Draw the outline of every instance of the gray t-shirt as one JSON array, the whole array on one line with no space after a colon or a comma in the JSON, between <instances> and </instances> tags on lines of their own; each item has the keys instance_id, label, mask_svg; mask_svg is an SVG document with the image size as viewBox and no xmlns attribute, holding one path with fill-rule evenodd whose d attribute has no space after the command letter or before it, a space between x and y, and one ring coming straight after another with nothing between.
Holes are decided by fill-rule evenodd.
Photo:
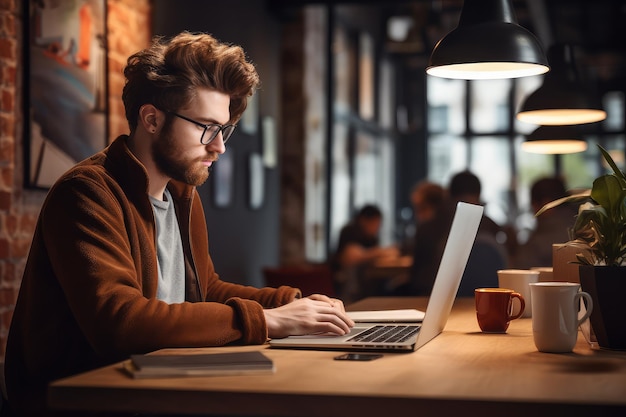
<instances>
[{"instance_id":1,"label":"gray t-shirt","mask_svg":"<svg viewBox=\"0 0 626 417\"><path fill-rule=\"evenodd\" d=\"M170 304L184 302L185 296L184 261L181 236L171 195L168 190L165 190L163 202L150 196L150 200L152 204L156 222L157 242L158 283L157 290L157 298Z\"/></svg>"}]
</instances>

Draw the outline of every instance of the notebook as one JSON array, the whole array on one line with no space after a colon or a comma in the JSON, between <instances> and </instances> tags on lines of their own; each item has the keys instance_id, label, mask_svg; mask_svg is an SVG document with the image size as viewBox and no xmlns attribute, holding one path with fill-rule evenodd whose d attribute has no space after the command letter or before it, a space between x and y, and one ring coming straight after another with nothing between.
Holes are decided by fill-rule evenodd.
<instances>
[{"instance_id":1,"label":"notebook","mask_svg":"<svg viewBox=\"0 0 626 417\"><path fill-rule=\"evenodd\" d=\"M332 349L341 350L382 350L392 352L405 352L417 350L442 332L448 319L453 304L476 236L483 212L482 206L459 202L457 206L437 274L422 323L357 323L350 333L342 336L332 335L316 335L294 336L270 340L270 346L277 348ZM387 312L380 312L385 317L389 321Z\"/></svg>"},{"instance_id":2,"label":"notebook","mask_svg":"<svg viewBox=\"0 0 626 417\"><path fill-rule=\"evenodd\" d=\"M273 361L257 350L248 352L234 352L184 355L186 354L149 354L145 355L141 354L131 355L130 360L123 362L123 367L133 378L157 378L191 376L211 376L234 375L243 375L273 373L275 370Z\"/></svg>"}]
</instances>

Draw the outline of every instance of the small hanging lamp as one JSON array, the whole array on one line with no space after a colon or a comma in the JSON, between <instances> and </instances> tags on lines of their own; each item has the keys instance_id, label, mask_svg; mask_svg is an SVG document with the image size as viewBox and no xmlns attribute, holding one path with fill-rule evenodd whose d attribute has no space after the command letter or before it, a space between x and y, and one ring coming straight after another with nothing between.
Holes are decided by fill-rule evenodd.
<instances>
[{"instance_id":1,"label":"small hanging lamp","mask_svg":"<svg viewBox=\"0 0 626 417\"><path fill-rule=\"evenodd\" d=\"M474 80L515 78L542 74L549 71L548 61L538 40L532 33L518 24L510 0L464 0L458 27L439 40L433 49L426 72L430 75L446 78Z\"/></svg>"},{"instance_id":2,"label":"small hanging lamp","mask_svg":"<svg viewBox=\"0 0 626 417\"><path fill-rule=\"evenodd\" d=\"M526 137L526 139L521 145L522 149L527 152L545 154L564 154L582 152L587 149L587 144L582 135L582 132L574 126L551 126L540 126Z\"/></svg>"},{"instance_id":3,"label":"small hanging lamp","mask_svg":"<svg viewBox=\"0 0 626 417\"><path fill-rule=\"evenodd\" d=\"M599 98L585 87L578 74L571 45L563 44L556 44L551 47L548 54L552 69L545 77L543 84L526 98L517 114L517 119L524 122L540 125L562 125L581 124L597 122L605 119L607 114L602 108Z\"/></svg>"}]
</instances>

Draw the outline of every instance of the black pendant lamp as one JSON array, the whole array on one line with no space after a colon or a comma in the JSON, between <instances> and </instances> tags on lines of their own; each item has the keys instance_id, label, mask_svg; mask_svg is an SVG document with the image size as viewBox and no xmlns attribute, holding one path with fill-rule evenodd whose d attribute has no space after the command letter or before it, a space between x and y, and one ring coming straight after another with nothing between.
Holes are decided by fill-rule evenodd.
<instances>
[{"instance_id":1,"label":"black pendant lamp","mask_svg":"<svg viewBox=\"0 0 626 417\"><path fill-rule=\"evenodd\" d=\"M540 125L564 125L581 124L597 122L605 119L607 115L603 109L599 98L586 88L578 74L574 58L573 48L567 44L555 44L550 48L548 55L552 69L545 77L542 86L528 96L522 105L517 115L517 119L524 122Z\"/></svg>"},{"instance_id":2,"label":"black pendant lamp","mask_svg":"<svg viewBox=\"0 0 626 417\"><path fill-rule=\"evenodd\" d=\"M540 126L530 134L526 136L526 140L520 145L525 152L544 154L565 154L581 152L587 150L587 144L583 137L581 130L574 126L569 125L563 126Z\"/></svg>"},{"instance_id":3,"label":"black pendant lamp","mask_svg":"<svg viewBox=\"0 0 626 417\"><path fill-rule=\"evenodd\" d=\"M426 72L430 75L446 78L474 80L515 78L542 74L549 71L548 61L538 40L532 33L518 24L510 0L465 0L457 28L446 35L436 44L432 52Z\"/></svg>"}]
</instances>

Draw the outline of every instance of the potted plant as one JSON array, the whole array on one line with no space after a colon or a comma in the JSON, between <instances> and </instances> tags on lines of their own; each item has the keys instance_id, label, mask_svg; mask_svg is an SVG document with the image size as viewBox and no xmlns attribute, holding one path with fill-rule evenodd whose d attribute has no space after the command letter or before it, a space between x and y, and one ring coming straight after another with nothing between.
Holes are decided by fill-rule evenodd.
<instances>
[{"instance_id":1,"label":"potted plant","mask_svg":"<svg viewBox=\"0 0 626 417\"><path fill-rule=\"evenodd\" d=\"M624 306L624 297L626 293L626 176L617 166L607 151L598 144L603 157L612 169L613 173L602 175L595 179L590 191L563 198L547 204L536 213L538 215L562 203L585 200L580 206L571 234L573 239L569 244L582 250L576 255L579 265L581 286L593 298L593 309L590 319L591 325L600 347L612 349L626 349L626 310Z\"/></svg>"}]
</instances>

